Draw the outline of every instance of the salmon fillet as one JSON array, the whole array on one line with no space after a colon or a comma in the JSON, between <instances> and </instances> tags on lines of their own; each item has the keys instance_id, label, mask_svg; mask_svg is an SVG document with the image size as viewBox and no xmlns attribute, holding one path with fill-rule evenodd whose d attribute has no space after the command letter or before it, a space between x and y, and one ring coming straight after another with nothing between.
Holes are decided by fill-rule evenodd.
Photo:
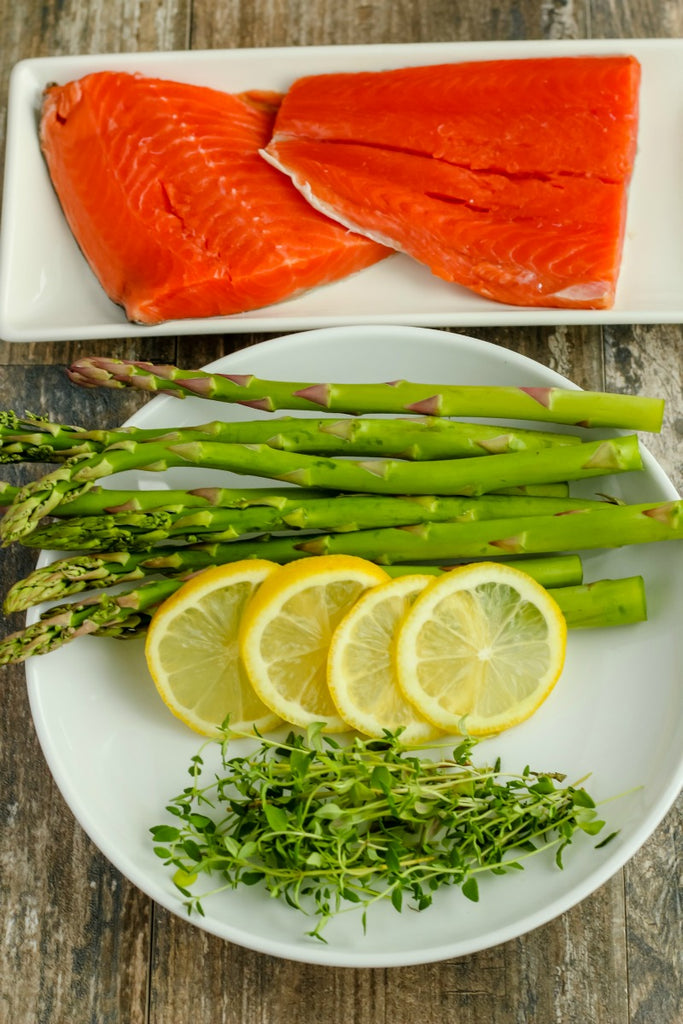
<instances>
[{"instance_id":1,"label":"salmon fillet","mask_svg":"<svg viewBox=\"0 0 683 1024\"><path fill-rule=\"evenodd\" d=\"M636 154L640 68L635 58L618 56L493 61L304 77L294 83L283 100L264 158L287 174L313 206L349 228L405 252L426 265L438 276L502 303L527 306L608 308L613 305L623 246L628 187Z\"/></svg>"},{"instance_id":2,"label":"salmon fillet","mask_svg":"<svg viewBox=\"0 0 683 1024\"><path fill-rule=\"evenodd\" d=\"M286 177L263 161L258 152L270 139L281 96L274 93L229 94L207 88L122 73L102 72L45 91L40 127L41 146L57 196L77 242L108 296L123 307L129 320L149 325L170 319L233 314L268 305L369 266L389 254L389 249L340 226L308 205Z\"/></svg>"}]
</instances>

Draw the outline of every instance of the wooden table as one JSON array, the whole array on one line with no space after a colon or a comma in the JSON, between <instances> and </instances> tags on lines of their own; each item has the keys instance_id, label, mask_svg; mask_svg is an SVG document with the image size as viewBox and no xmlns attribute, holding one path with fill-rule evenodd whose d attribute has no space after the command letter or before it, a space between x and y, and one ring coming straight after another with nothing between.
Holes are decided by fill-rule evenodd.
<instances>
[{"instance_id":1,"label":"wooden table","mask_svg":"<svg viewBox=\"0 0 683 1024\"><path fill-rule=\"evenodd\" d=\"M280 961L215 939L153 904L106 861L72 818L47 769L31 724L22 666L3 669L0 762L1 793L0 1020L4 1024L143 1024L218 1024L299 1024L386 1021L399 1024L457 1021L461 1024L628 1024L673 1024L680 1019L679 818L673 809L632 861L600 890L563 916L527 935L484 952L443 963L399 969L337 969ZM645 0L629 5L600 0L413 0L365 2L358 0L214 0L0 0L3 111L9 69L19 58L89 52L524 38L679 37L683 34L683 0ZM681 453L683 328L679 326L564 327L549 328L489 329L468 332L527 354L587 387L664 395L669 403L664 431L649 446L680 489L683 484ZM80 355L98 353L199 366L220 355L260 340L260 335L18 345L0 343L0 407L39 410L57 419L116 425L142 402L134 394L88 393L80 396L65 385L64 366ZM0 556L1 591L33 567L32 553L8 549ZM19 480L11 465L2 476Z\"/></svg>"}]
</instances>

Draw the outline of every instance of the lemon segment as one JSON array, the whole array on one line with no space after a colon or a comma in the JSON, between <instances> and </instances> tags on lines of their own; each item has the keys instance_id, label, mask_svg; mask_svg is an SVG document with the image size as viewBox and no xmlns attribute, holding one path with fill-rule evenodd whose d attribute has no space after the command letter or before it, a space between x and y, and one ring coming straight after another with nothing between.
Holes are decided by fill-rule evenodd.
<instances>
[{"instance_id":1,"label":"lemon segment","mask_svg":"<svg viewBox=\"0 0 683 1024\"><path fill-rule=\"evenodd\" d=\"M260 733L279 725L279 718L260 700L250 683L239 652L238 633L244 608L263 581L280 567L276 563L258 559L249 559L201 571L185 583L157 609L150 622L145 647L147 666L161 698L174 715L201 735L218 737L221 724L230 713L230 727L236 730L249 731L255 726Z\"/></svg>"},{"instance_id":2,"label":"lemon segment","mask_svg":"<svg viewBox=\"0 0 683 1024\"><path fill-rule=\"evenodd\" d=\"M418 743L439 735L439 730L421 715L405 697L399 687L394 662L394 647L398 626L415 599L432 580L433 576L413 574L389 580L364 593L341 621L332 638L327 665L327 680L329 691L341 717L359 732L371 737L383 737L385 730L395 731L402 727L401 740L406 743Z\"/></svg>"},{"instance_id":3,"label":"lemon segment","mask_svg":"<svg viewBox=\"0 0 683 1024\"><path fill-rule=\"evenodd\" d=\"M396 666L399 685L407 699L434 725L446 731L457 731L462 727L473 736L493 735L528 718L548 696L562 672L566 647L566 623L559 607L548 591L519 569L499 563L477 563L456 568L430 582L415 601L402 622L396 639Z\"/></svg>"},{"instance_id":4,"label":"lemon segment","mask_svg":"<svg viewBox=\"0 0 683 1024\"><path fill-rule=\"evenodd\" d=\"M355 556L323 555L287 563L266 580L244 610L239 640L241 653L252 686L261 699L275 714L293 724L304 728L315 722L323 722L326 732L341 732L349 729L349 724L340 716L327 687L327 658L331 638L341 619L367 589L387 580L389 575L375 564Z\"/></svg>"}]
</instances>

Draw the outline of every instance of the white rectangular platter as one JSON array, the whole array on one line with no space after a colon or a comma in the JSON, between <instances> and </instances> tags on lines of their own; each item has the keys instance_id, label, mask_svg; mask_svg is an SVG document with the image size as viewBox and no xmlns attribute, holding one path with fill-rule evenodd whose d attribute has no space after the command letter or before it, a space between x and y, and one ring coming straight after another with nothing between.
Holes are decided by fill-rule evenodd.
<instances>
[{"instance_id":1,"label":"white rectangular platter","mask_svg":"<svg viewBox=\"0 0 683 1024\"><path fill-rule=\"evenodd\" d=\"M628 40L483 42L311 47L32 58L15 65L10 82L7 148L0 242L0 338L13 342L26 342L171 335L278 332L351 324L397 324L443 326L644 323L683 323L683 63L683 40ZM412 65L475 60L612 53L632 53L643 65L638 150L630 191L625 246L615 305L609 310L568 310L513 307L486 300L460 287L438 280L426 268L399 254L351 277L270 307L228 317L173 321L147 328L127 322L122 310L106 297L82 256L61 213L39 148L37 126L42 91L48 82L63 83L97 70L125 70L233 91L258 88L285 91L298 76L336 71L376 70Z\"/></svg>"}]
</instances>

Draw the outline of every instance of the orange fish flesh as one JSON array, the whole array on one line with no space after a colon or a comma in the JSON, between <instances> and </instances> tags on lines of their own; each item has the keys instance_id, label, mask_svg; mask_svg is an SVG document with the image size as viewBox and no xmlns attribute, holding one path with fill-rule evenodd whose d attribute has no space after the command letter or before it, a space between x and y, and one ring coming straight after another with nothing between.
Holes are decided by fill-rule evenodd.
<instances>
[{"instance_id":1,"label":"orange fish flesh","mask_svg":"<svg viewBox=\"0 0 683 1024\"><path fill-rule=\"evenodd\" d=\"M258 152L269 141L281 95L255 91L236 95L198 86L115 72L99 72L67 84L49 86L45 92L40 127L40 141L53 185L74 237L108 296L123 307L129 320L149 325L173 319L235 314L276 303L312 287L334 281L385 258L391 250L339 225L311 207L284 176L261 159Z\"/></svg>"},{"instance_id":2,"label":"orange fish flesh","mask_svg":"<svg viewBox=\"0 0 683 1024\"><path fill-rule=\"evenodd\" d=\"M395 247L427 265L438 276L499 302L525 306L609 308L614 302L624 239L628 188L636 155L640 66L630 55L503 60L312 76L296 80L284 98L264 157L287 175L315 208L382 244Z\"/></svg>"}]
</instances>

